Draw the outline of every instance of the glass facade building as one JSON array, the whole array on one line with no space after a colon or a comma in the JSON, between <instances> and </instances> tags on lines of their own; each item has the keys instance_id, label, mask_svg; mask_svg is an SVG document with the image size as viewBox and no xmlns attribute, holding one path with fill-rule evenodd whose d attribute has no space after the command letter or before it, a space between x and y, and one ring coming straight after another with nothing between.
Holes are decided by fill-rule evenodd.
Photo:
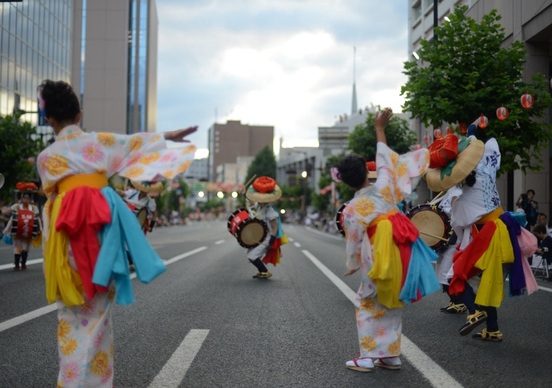
<instances>
[{"instance_id":1,"label":"glass facade building","mask_svg":"<svg viewBox=\"0 0 552 388\"><path fill-rule=\"evenodd\" d=\"M148 43L149 39L148 32L148 28L149 8L148 1L140 0L130 0L129 13L129 31L128 54L128 123L127 132L145 131L147 99L147 63Z\"/></svg>"},{"instance_id":2,"label":"glass facade building","mask_svg":"<svg viewBox=\"0 0 552 388\"><path fill-rule=\"evenodd\" d=\"M70 80L71 70L73 0L28 0L21 2L0 2L0 116L11 115L17 112L23 115L22 119L36 125L38 124L37 105L37 86L45 79Z\"/></svg>"}]
</instances>

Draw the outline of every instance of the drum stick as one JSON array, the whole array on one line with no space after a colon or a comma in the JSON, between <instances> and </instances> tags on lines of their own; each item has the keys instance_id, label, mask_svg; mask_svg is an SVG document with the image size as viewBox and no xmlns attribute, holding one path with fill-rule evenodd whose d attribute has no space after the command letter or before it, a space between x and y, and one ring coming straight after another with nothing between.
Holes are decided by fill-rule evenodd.
<instances>
[{"instance_id":1,"label":"drum stick","mask_svg":"<svg viewBox=\"0 0 552 388\"><path fill-rule=\"evenodd\" d=\"M247 188L253 181L256 177L256 174L254 174L246 183L244 186L243 192L240 194L245 194L247 190ZM252 214L252 210L250 206L249 205L249 200L246 196L245 202L247 211L251 214Z\"/></svg>"},{"instance_id":2,"label":"drum stick","mask_svg":"<svg viewBox=\"0 0 552 388\"><path fill-rule=\"evenodd\" d=\"M420 234L434 238L447 242L449 240L435 235L420 231L419 232Z\"/></svg>"},{"instance_id":3,"label":"drum stick","mask_svg":"<svg viewBox=\"0 0 552 388\"><path fill-rule=\"evenodd\" d=\"M243 191L244 193L247 189L247 188L252 182L256 177L256 174L254 174L244 186L244 191Z\"/></svg>"},{"instance_id":4,"label":"drum stick","mask_svg":"<svg viewBox=\"0 0 552 388\"><path fill-rule=\"evenodd\" d=\"M429 202L430 205L434 205L438 203L444 199L442 197L445 193L445 191L441 191L434 199Z\"/></svg>"}]
</instances>

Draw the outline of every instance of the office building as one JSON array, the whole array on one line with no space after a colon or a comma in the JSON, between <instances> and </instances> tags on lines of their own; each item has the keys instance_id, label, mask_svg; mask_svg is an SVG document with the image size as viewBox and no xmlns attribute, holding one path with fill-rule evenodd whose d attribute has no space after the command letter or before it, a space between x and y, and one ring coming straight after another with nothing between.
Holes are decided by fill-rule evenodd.
<instances>
[{"instance_id":1,"label":"office building","mask_svg":"<svg viewBox=\"0 0 552 388\"><path fill-rule=\"evenodd\" d=\"M37 104L37 88L43 79L59 79L69 81L71 74L71 66L73 11L73 0L43 1L35 1L30 0L22 2L0 2L0 116L16 114L21 114L21 119L34 125L38 125Z\"/></svg>"},{"instance_id":2,"label":"office building","mask_svg":"<svg viewBox=\"0 0 552 388\"><path fill-rule=\"evenodd\" d=\"M156 125L157 74L157 46L158 20L155 0L75 0L73 9L74 21L71 82L76 92L80 95L84 113L82 125L85 129L121 133L154 132Z\"/></svg>"},{"instance_id":3,"label":"office building","mask_svg":"<svg viewBox=\"0 0 552 388\"><path fill-rule=\"evenodd\" d=\"M232 169L232 173L225 174L224 164L233 164L237 163L239 157L255 157L266 145L273 153L273 147L274 127L272 126L242 124L239 120L229 120L224 124L215 123L208 131L209 147L209 179L213 182L240 183L245 183L236 181L236 170Z\"/></svg>"}]
</instances>

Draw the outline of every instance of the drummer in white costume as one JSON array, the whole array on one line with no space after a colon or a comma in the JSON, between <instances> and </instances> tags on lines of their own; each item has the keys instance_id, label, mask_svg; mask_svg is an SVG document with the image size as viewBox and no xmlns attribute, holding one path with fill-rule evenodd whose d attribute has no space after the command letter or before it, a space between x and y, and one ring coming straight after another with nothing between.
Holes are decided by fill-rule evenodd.
<instances>
[{"instance_id":1,"label":"drummer in white costume","mask_svg":"<svg viewBox=\"0 0 552 388\"><path fill-rule=\"evenodd\" d=\"M449 239L448 246L441 254L436 264L436 271L439 282L443 287L443 292L446 292L449 296L450 300L448 305L440 309L441 312L451 314L463 314L467 312L466 306L459 297L450 295L448 291L449 281L452 276L451 270L453 262L453 256L456 250L456 245L457 237L455 232ZM456 200L462 193L462 189L458 186L454 186L448 189L438 206L438 207L450 217L453 205Z\"/></svg>"},{"instance_id":2,"label":"drummer in white costume","mask_svg":"<svg viewBox=\"0 0 552 388\"><path fill-rule=\"evenodd\" d=\"M282 192L275 180L267 176L263 176L256 179L246 192L247 199L257 204L255 217L265 222L268 228L268 232L264 240L258 245L248 250L247 255L248 260L258 269L258 273L253 276L253 278L264 279L269 279L273 274L267 270L266 264L272 264L275 266L280 262L280 246L286 242L282 229L279 213L271 204L281 198Z\"/></svg>"}]
</instances>

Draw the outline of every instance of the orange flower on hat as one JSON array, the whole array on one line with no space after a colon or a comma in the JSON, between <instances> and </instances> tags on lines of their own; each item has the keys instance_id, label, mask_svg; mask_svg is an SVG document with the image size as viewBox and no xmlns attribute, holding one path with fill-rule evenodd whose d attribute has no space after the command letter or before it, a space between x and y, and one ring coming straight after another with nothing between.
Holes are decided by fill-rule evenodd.
<instances>
[{"instance_id":1,"label":"orange flower on hat","mask_svg":"<svg viewBox=\"0 0 552 388\"><path fill-rule=\"evenodd\" d=\"M275 190L276 185L276 181L272 178L265 176L257 178L252 185L255 190L260 193L269 193Z\"/></svg>"},{"instance_id":2,"label":"orange flower on hat","mask_svg":"<svg viewBox=\"0 0 552 388\"><path fill-rule=\"evenodd\" d=\"M16 189L19 191L33 191L37 190L37 187L35 183L31 182L18 182L16 185Z\"/></svg>"},{"instance_id":3,"label":"orange flower on hat","mask_svg":"<svg viewBox=\"0 0 552 388\"><path fill-rule=\"evenodd\" d=\"M437 139L428 147L430 160L429 167L432 168L438 168L446 166L457 157L458 153L458 137L453 134L448 134L447 136L441 137Z\"/></svg>"}]
</instances>

